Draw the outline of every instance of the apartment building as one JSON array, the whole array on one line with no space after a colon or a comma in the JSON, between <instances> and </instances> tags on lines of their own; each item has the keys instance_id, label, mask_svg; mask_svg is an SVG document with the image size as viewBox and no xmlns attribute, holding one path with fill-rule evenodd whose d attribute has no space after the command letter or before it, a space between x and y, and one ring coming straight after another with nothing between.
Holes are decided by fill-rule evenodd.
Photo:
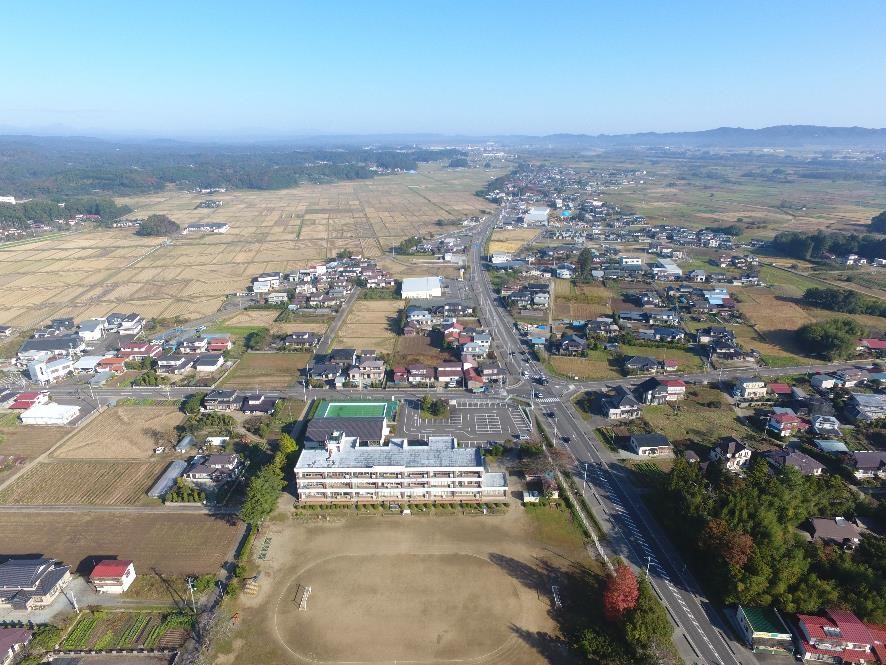
<instances>
[{"instance_id":1,"label":"apartment building","mask_svg":"<svg viewBox=\"0 0 886 665\"><path fill-rule=\"evenodd\" d=\"M452 502L494 502L507 500L507 483L505 474L485 471L481 450L472 448L459 448L455 437L430 437L426 440L393 439L386 445L367 445L358 438L337 430L329 435L324 449L304 449L295 467L295 476L298 499L303 503Z\"/></svg>"}]
</instances>

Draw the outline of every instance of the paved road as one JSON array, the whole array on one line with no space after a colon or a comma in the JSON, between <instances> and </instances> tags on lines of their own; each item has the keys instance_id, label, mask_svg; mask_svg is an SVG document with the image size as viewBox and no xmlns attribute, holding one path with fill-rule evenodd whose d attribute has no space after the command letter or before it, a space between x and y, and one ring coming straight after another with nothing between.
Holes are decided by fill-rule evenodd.
<instances>
[{"instance_id":1,"label":"paved road","mask_svg":"<svg viewBox=\"0 0 886 665\"><path fill-rule=\"evenodd\" d=\"M726 635L724 619L710 601L705 598L687 571L682 559L647 511L630 480L623 475L623 468L616 464L610 452L588 436L587 429L577 418L570 402L562 397L562 380L545 387L534 387L531 392L540 391L544 400L542 411L554 413L559 435L569 437L568 449L581 469L589 469L587 480L591 506L597 505L602 513L597 519L608 530L609 546L639 569L648 571L649 578L677 627L674 643L687 662L726 665L753 665L757 663L752 653ZM470 258L476 292L481 304L481 309L506 360L504 364L509 372L514 372L516 362L509 352L520 348L521 343L509 317L498 307L489 280L477 274L483 272L479 262L480 250L494 222L482 226L474 241ZM719 376L720 372L712 372L709 377Z\"/></svg>"},{"instance_id":2,"label":"paved road","mask_svg":"<svg viewBox=\"0 0 886 665\"><path fill-rule=\"evenodd\" d=\"M340 327L346 318L352 306L361 292L361 288L354 288L342 304L336 316L319 342L316 353L327 353L331 344L335 338Z\"/></svg>"}]
</instances>

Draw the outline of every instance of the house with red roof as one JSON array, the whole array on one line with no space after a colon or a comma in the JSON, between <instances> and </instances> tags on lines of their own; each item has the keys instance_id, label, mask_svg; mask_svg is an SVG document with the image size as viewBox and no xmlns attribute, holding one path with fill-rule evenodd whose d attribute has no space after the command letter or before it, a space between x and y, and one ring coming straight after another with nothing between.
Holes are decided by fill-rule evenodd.
<instances>
[{"instance_id":1,"label":"house with red roof","mask_svg":"<svg viewBox=\"0 0 886 665\"><path fill-rule=\"evenodd\" d=\"M793 435L808 428L808 424L800 418L794 414L789 412L775 412L768 417L767 430L780 437L785 437Z\"/></svg>"},{"instance_id":2,"label":"house with red roof","mask_svg":"<svg viewBox=\"0 0 886 665\"><path fill-rule=\"evenodd\" d=\"M791 386L785 383L770 383L766 386L769 393L780 400L788 400L792 398L792 391Z\"/></svg>"},{"instance_id":3,"label":"house with red roof","mask_svg":"<svg viewBox=\"0 0 886 665\"><path fill-rule=\"evenodd\" d=\"M866 351L879 357L886 352L886 340L876 339L860 339L858 350Z\"/></svg>"},{"instance_id":4,"label":"house with red roof","mask_svg":"<svg viewBox=\"0 0 886 665\"><path fill-rule=\"evenodd\" d=\"M120 357L107 357L100 360L96 365L96 371L98 372L109 371L118 374L124 372L126 368L125 367L126 358Z\"/></svg>"},{"instance_id":5,"label":"house with red roof","mask_svg":"<svg viewBox=\"0 0 886 665\"><path fill-rule=\"evenodd\" d=\"M121 594L125 592L136 578L133 562L129 560L123 560L105 559L97 563L90 574L90 581L99 593Z\"/></svg>"},{"instance_id":6,"label":"house with red roof","mask_svg":"<svg viewBox=\"0 0 886 665\"><path fill-rule=\"evenodd\" d=\"M232 348L233 344L230 337L226 336L219 336L210 338L207 345L207 350L211 353L222 353Z\"/></svg>"},{"instance_id":7,"label":"house with red roof","mask_svg":"<svg viewBox=\"0 0 886 665\"><path fill-rule=\"evenodd\" d=\"M838 663L886 663L886 626L864 623L849 610L827 609L824 616L804 615L796 615L800 656L805 660L811 660Z\"/></svg>"},{"instance_id":8,"label":"house with red roof","mask_svg":"<svg viewBox=\"0 0 886 665\"><path fill-rule=\"evenodd\" d=\"M36 405L47 403L49 399L47 392L20 392L14 399L8 408L14 410L26 410Z\"/></svg>"}]
</instances>

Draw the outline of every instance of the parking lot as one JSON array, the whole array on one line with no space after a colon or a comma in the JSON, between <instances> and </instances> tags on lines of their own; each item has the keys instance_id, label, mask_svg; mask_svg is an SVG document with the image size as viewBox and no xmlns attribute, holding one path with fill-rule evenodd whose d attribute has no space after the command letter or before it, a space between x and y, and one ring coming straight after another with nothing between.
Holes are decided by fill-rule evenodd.
<instances>
[{"instance_id":1,"label":"parking lot","mask_svg":"<svg viewBox=\"0 0 886 665\"><path fill-rule=\"evenodd\" d=\"M438 418L428 418L422 414L416 402L405 402L401 409L398 432L407 437L422 438L429 436L456 436L462 445L483 445L490 441L503 441L517 435L529 435L532 431L532 424L526 414L518 405L494 400L470 399L451 399L448 417Z\"/></svg>"}]
</instances>

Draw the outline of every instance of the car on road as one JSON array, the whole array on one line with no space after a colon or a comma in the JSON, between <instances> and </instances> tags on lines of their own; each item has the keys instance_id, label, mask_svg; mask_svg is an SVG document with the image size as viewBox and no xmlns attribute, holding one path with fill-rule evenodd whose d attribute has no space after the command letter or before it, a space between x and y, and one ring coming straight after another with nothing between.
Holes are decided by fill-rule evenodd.
<instances>
[{"instance_id":1,"label":"car on road","mask_svg":"<svg viewBox=\"0 0 886 665\"><path fill-rule=\"evenodd\" d=\"M546 417L551 418L556 418L556 413L553 411L549 411L545 413Z\"/></svg>"},{"instance_id":2,"label":"car on road","mask_svg":"<svg viewBox=\"0 0 886 665\"><path fill-rule=\"evenodd\" d=\"M561 436L561 440L562 442L567 444L571 442L571 437L567 436L563 435L565 436Z\"/></svg>"},{"instance_id":3,"label":"car on road","mask_svg":"<svg viewBox=\"0 0 886 665\"><path fill-rule=\"evenodd\" d=\"M535 399L541 398L543 397L543 393L539 391L534 391L533 395Z\"/></svg>"}]
</instances>

